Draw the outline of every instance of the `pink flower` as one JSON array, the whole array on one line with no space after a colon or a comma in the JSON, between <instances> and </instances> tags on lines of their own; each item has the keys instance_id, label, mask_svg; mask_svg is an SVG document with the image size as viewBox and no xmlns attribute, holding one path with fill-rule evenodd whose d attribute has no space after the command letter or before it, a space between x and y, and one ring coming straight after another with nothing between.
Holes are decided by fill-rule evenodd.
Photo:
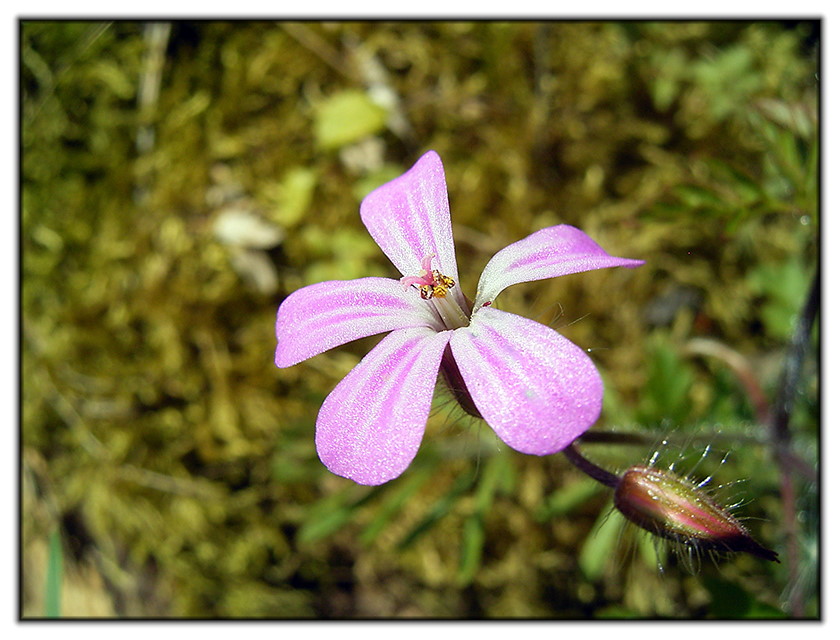
<instances>
[{"instance_id":1,"label":"pink flower","mask_svg":"<svg viewBox=\"0 0 840 640\"><path fill-rule=\"evenodd\" d=\"M400 281L375 277L346 281L330 281L304 287L287 297L278 309L276 366L286 368L337 346L366 336L390 332L335 388L322 404L316 423L316 446L320 459L334 473L365 485L379 485L401 475L419 451L439 371L465 409L483 418L507 445L526 454L545 455L562 450L593 424L601 411L603 384L594 365L585 352L547 326L489 306L499 293L514 284L614 266L637 267L644 262L610 256L586 234L572 226L560 225L540 230L498 252L488 263L479 281L475 304L468 303L459 285L444 172L439 155L429 150L408 172L373 191L361 203L361 217L369 233L404 277Z\"/></svg>"}]
</instances>

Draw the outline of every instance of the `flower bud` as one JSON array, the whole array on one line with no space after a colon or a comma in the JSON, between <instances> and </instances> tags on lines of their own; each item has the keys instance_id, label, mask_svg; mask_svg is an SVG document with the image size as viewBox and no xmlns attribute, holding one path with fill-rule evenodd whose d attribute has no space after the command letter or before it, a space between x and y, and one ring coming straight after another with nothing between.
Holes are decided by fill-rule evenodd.
<instances>
[{"instance_id":1,"label":"flower bud","mask_svg":"<svg viewBox=\"0 0 840 640\"><path fill-rule=\"evenodd\" d=\"M779 562L777 553L758 544L749 534L744 526L724 508L720 506L704 491L685 478L681 478L671 471L642 466L633 466L621 476L615 489L614 502L617 509L631 522L660 537L700 549L722 552L745 552L767 560Z\"/></svg>"}]
</instances>

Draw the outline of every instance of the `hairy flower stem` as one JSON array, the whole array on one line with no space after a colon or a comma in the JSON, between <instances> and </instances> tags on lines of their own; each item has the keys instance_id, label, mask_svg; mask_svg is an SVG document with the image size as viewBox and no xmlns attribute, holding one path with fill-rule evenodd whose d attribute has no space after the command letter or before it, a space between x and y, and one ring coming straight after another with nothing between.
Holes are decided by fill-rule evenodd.
<instances>
[{"instance_id":1,"label":"hairy flower stem","mask_svg":"<svg viewBox=\"0 0 840 640\"><path fill-rule=\"evenodd\" d=\"M791 614L795 617L804 617L804 595L801 589L797 588L799 571L798 527L796 513L796 494L789 461L793 454L790 448L791 435L789 429L789 422L795 400L795 396L813 325L819 308L820 296L820 279L819 272L814 276L808 296L798 319L785 360L780 378L776 401L769 426L776 460L780 473L780 491L785 524L788 552L789 584L793 585L790 598Z\"/></svg>"},{"instance_id":2,"label":"hairy flower stem","mask_svg":"<svg viewBox=\"0 0 840 640\"><path fill-rule=\"evenodd\" d=\"M781 374L771 424L771 433L777 445L787 447L790 442L789 421L793 406L798 383L806 353L812 328L819 308L820 297L819 274L815 274L807 299L798 319L785 360Z\"/></svg>"},{"instance_id":3,"label":"hairy flower stem","mask_svg":"<svg viewBox=\"0 0 840 640\"><path fill-rule=\"evenodd\" d=\"M734 433L710 432L701 432L688 436L676 434L670 434L665 441L651 434L644 434L615 431L602 431L591 429L577 438L578 443L610 445L620 445L649 447L664 444L676 445L687 444L698 441L709 440L725 443L745 443L758 446L767 446L768 442L766 438L747 434ZM789 449L784 455L786 467L802 476L805 480L815 483L819 480L816 470L808 462Z\"/></svg>"},{"instance_id":4,"label":"hairy flower stem","mask_svg":"<svg viewBox=\"0 0 840 640\"><path fill-rule=\"evenodd\" d=\"M563 452L569 461L582 471L600 483L614 489L616 488L619 482L619 477L586 459L579 451L574 443L563 450Z\"/></svg>"},{"instance_id":5,"label":"hairy flower stem","mask_svg":"<svg viewBox=\"0 0 840 640\"><path fill-rule=\"evenodd\" d=\"M768 422L770 413L769 403L754 369L748 359L736 350L716 340L705 338L695 338L688 341L683 348L690 355L706 356L718 359L728 366L738 380L754 408L758 421L762 423Z\"/></svg>"},{"instance_id":6,"label":"hairy flower stem","mask_svg":"<svg viewBox=\"0 0 840 640\"><path fill-rule=\"evenodd\" d=\"M636 446L645 446L650 447L653 443L653 439L647 435L627 432L605 431L601 431L590 429L579 436L576 442L583 442L591 444L618 444Z\"/></svg>"}]
</instances>

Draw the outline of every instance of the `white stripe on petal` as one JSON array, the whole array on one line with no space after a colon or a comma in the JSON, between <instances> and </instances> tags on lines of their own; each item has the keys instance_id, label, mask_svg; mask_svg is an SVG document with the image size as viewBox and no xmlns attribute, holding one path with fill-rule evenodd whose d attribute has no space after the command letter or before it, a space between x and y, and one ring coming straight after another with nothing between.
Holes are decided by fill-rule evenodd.
<instances>
[{"instance_id":1,"label":"white stripe on petal","mask_svg":"<svg viewBox=\"0 0 840 640\"><path fill-rule=\"evenodd\" d=\"M391 261L404 276L418 275L424 255L435 254L435 268L458 281L458 275L453 241L448 197L443 166L438 154L431 150L420 158L414 166L401 176L381 186L365 197L361 205L361 217L370 234Z\"/></svg>"},{"instance_id":2,"label":"white stripe on petal","mask_svg":"<svg viewBox=\"0 0 840 640\"><path fill-rule=\"evenodd\" d=\"M619 258L609 255L593 240L581 230L567 225L559 225L538 231L504 248L491 258L480 277L474 308L478 309L488 302L492 302L501 291L514 284L604 268L620 266L625 267L636 267L645 263L640 260Z\"/></svg>"},{"instance_id":3,"label":"white stripe on petal","mask_svg":"<svg viewBox=\"0 0 840 640\"><path fill-rule=\"evenodd\" d=\"M334 347L360 338L388 331L410 327L426 327L436 330L445 329L441 320L428 303L413 290L406 291L397 280L371 277L347 281L329 281L307 286L289 295L279 307L276 324L277 348L274 361L278 367L288 367Z\"/></svg>"},{"instance_id":4,"label":"white stripe on petal","mask_svg":"<svg viewBox=\"0 0 840 640\"><path fill-rule=\"evenodd\" d=\"M456 330L450 342L453 354L469 393L482 416L504 442L514 449L524 453L542 455L554 453L566 447L595 422L600 414L603 391L603 386L599 373L585 352L550 328L522 317L488 307L475 312L469 327Z\"/></svg>"},{"instance_id":5,"label":"white stripe on petal","mask_svg":"<svg viewBox=\"0 0 840 640\"><path fill-rule=\"evenodd\" d=\"M393 332L384 338L333 390L322 405L316 424L316 445L319 457L332 472L365 485L382 484L400 475L414 459L423 436L443 352L453 332L436 333L425 328L413 328Z\"/></svg>"}]
</instances>

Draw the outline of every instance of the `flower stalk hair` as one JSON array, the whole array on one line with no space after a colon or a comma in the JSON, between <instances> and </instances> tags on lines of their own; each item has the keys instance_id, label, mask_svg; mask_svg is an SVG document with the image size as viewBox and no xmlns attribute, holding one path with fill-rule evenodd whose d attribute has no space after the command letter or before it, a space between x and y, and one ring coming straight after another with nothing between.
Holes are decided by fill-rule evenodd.
<instances>
[{"instance_id":1,"label":"flower stalk hair","mask_svg":"<svg viewBox=\"0 0 840 640\"><path fill-rule=\"evenodd\" d=\"M278 367L289 367L334 347L368 336L389 332L336 387L325 400L316 419L315 443L320 460L333 472L363 485L379 485L402 474L417 454L430 410L433 392L439 373L466 412L482 418L509 447L526 454L547 455L563 450L596 421L601 411L603 384L596 367L585 352L549 327L491 306L505 288L520 283L610 267L638 267L643 261L611 256L581 230L564 224L542 229L500 250L489 262L480 277L475 300L470 302L461 289L452 233L447 190L442 162L434 151L428 151L408 172L371 192L361 203L361 218L369 233L402 275L401 280L375 277L317 283L294 292L281 303L277 313L275 362Z\"/></svg>"}]
</instances>

